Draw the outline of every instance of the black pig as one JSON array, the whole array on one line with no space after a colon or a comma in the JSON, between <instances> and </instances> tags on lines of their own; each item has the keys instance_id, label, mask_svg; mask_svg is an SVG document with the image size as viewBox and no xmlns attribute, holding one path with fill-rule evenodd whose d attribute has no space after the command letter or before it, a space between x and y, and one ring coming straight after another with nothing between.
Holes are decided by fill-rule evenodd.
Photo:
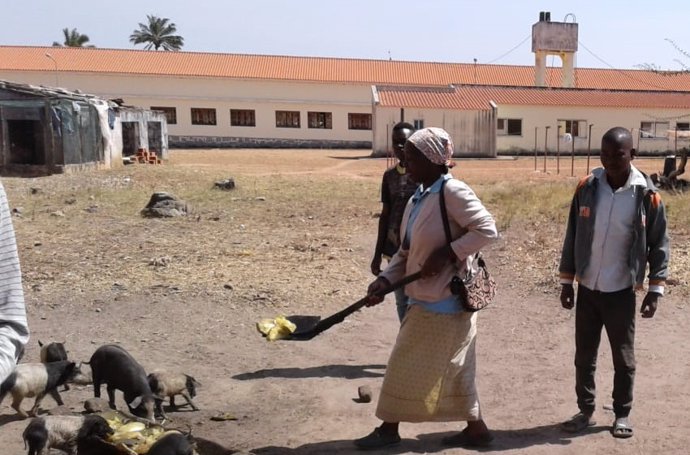
<instances>
[{"instance_id":1,"label":"black pig","mask_svg":"<svg viewBox=\"0 0 690 455\"><path fill-rule=\"evenodd\" d=\"M149 386L144 368L122 347L115 345L105 345L98 348L92 356L89 362L91 366L95 397L100 397L100 390L102 382L106 384L110 407L115 410L115 390L121 390L130 412L135 415L154 421L154 414L155 398Z\"/></svg>"}]
</instances>

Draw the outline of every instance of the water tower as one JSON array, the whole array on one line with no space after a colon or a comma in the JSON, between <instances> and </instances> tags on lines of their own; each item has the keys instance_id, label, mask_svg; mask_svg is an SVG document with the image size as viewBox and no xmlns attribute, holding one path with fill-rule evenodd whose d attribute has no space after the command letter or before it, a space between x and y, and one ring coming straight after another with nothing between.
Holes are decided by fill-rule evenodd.
<instances>
[{"instance_id":1,"label":"water tower","mask_svg":"<svg viewBox=\"0 0 690 455\"><path fill-rule=\"evenodd\" d=\"M574 22L551 22L550 17L550 12L540 12L539 21L532 26L532 50L535 54L535 86L547 87L546 78L546 58L550 55L559 56L562 62L562 87L575 87L575 54L578 49L578 26L572 13L565 17L572 16Z\"/></svg>"}]
</instances>

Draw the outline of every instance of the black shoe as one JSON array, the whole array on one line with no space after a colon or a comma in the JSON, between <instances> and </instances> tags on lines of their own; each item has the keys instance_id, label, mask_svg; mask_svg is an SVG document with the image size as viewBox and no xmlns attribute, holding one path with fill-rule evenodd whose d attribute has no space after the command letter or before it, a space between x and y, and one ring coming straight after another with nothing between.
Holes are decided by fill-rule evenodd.
<instances>
[{"instance_id":1,"label":"black shoe","mask_svg":"<svg viewBox=\"0 0 690 455\"><path fill-rule=\"evenodd\" d=\"M376 427L369 435L354 441L354 445L361 450L373 450L391 446L400 443L401 439L398 433L391 434L382 432L380 428Z\"/></svg>"}]
</instances>

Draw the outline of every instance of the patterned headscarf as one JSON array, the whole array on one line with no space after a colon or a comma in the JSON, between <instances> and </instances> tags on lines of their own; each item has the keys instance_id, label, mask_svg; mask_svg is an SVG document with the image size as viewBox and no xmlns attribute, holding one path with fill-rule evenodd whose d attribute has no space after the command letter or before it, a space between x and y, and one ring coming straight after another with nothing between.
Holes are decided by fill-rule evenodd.
<instances>
[{"instance_id":1,"label":"patterned headscarf","mask_svg":"<svg viewBox=\"0 0 690 455\"><path fill-rule=\"evenodd\" d=\"M448 165L453 154L453 143L449 134L443 128L429 127L417 131L410 136L408 140L421 152L423 153L428 160L435 164L442 165Z\"/></svg>"}]
</instances>

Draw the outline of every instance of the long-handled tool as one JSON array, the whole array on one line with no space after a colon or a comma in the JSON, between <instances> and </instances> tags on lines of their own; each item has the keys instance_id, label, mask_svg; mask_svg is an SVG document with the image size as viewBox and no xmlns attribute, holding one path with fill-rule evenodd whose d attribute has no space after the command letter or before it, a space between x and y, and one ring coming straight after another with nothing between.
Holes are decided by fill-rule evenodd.
<instances>
[{"instance_id":1,"label":"long-handled tool","mask_svg":"<svg viewBox=\"0 0 690 455\"><path fill-rule=\"evenodd\" d=\"M282 339L289 340L309 340L344 320L348 316L364 307L369 299L368 296L361 299L342 310L322 320L317 316L293 316L286 318L297 326L296 330L288 337ZM416 280L421 277L421 271L407 276L391 284L380 291L378 295L383 296Z\"/></svg>"}]
</instances>

